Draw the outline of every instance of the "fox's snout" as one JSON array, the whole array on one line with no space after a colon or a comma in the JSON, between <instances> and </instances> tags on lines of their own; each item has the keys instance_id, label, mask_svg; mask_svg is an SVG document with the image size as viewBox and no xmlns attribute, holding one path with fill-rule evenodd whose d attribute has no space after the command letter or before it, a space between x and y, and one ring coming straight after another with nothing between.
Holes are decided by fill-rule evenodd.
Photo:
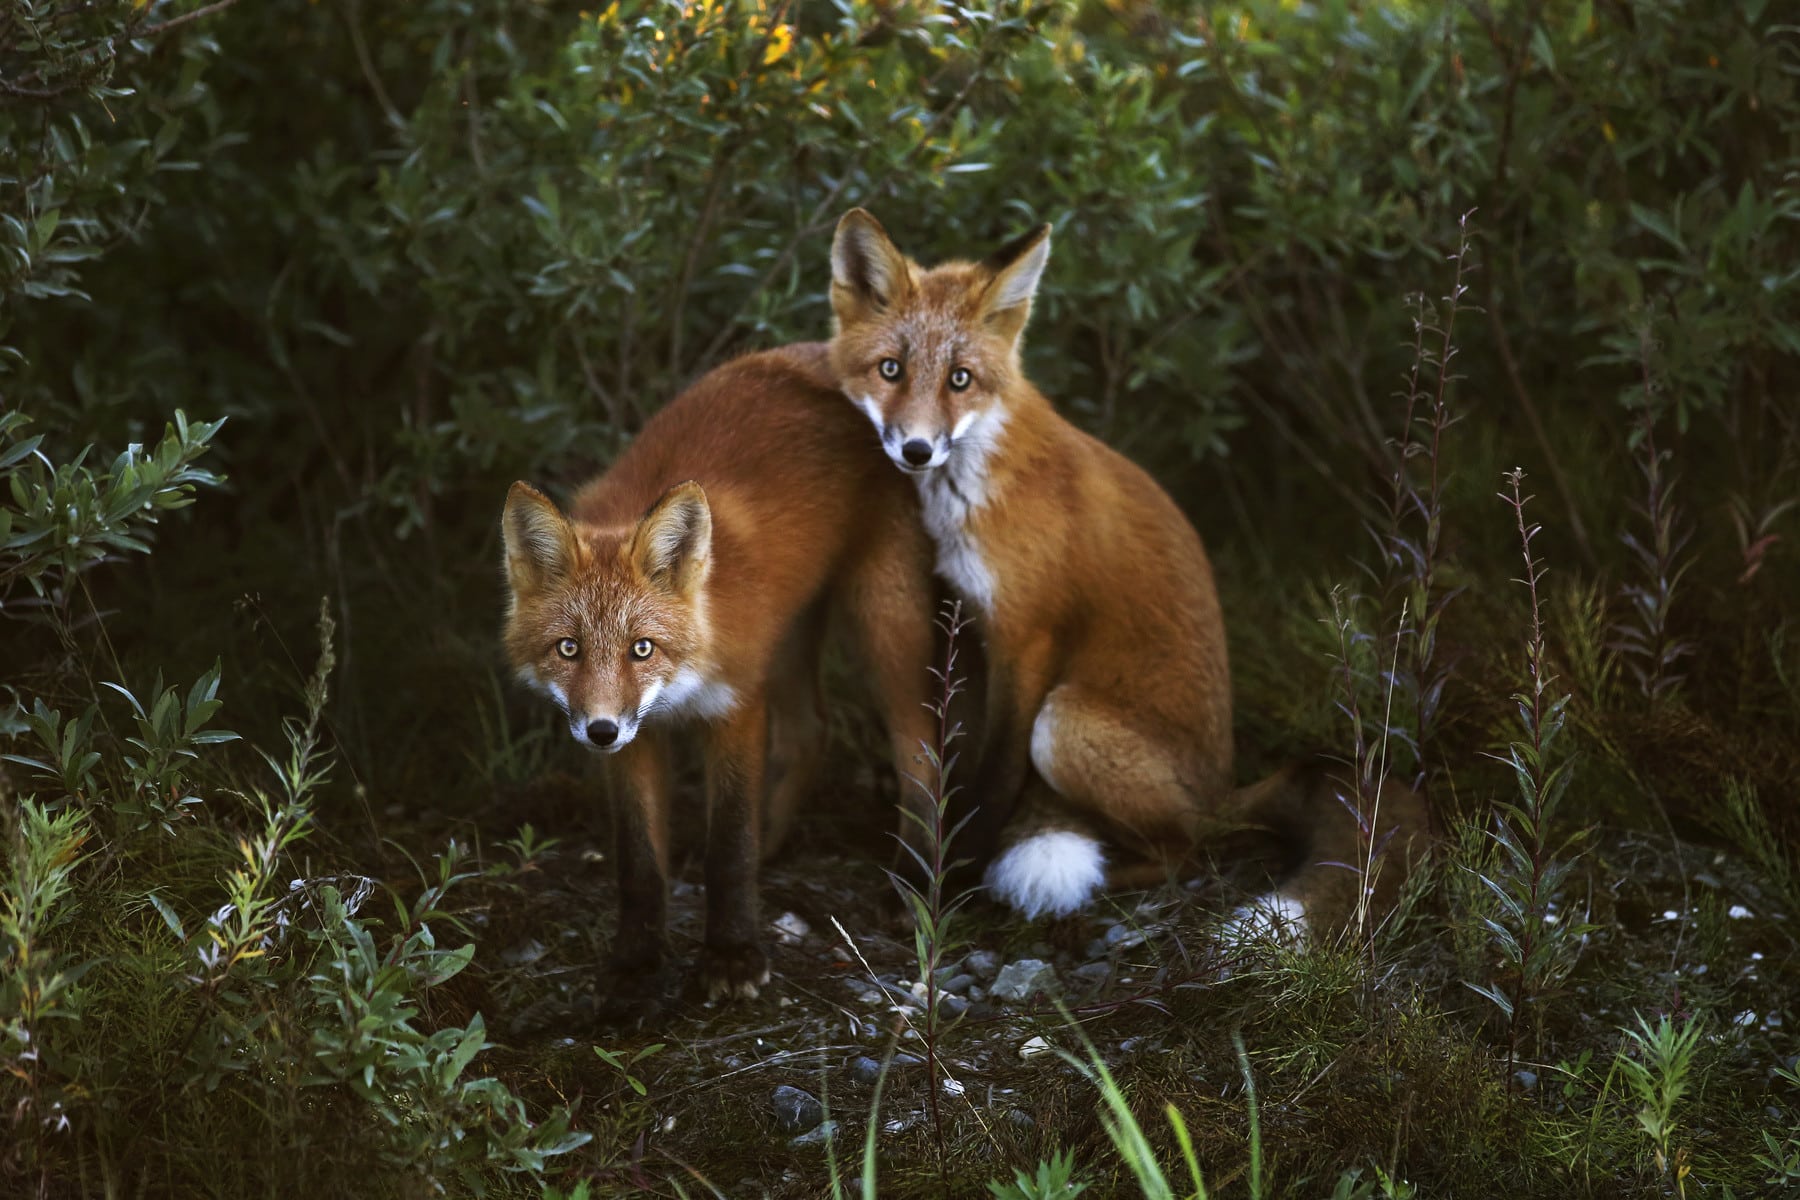
<instances>
[{"instance_id":1,"label":"fox's snout","mask_svg":"<svg viewBox=\"0 0 1800 1200\"><path fill-rule=\"evenodd\" d=\"M635 738L639 725L637 717L625 713L617 717L606 716L593 717L572 713L570 721L571 734L577 741L590 748L607 753L614 753L628 745Z\"/></svg>"},{"instance_id":2,"label":"fox's snout","mask_svg":"<svg viewBox=\"0 0 1800 1200\"><path fill-rule=\"evenodd\" d=\"M895 465L910 473L920 473L939 467L948 459L952 445L952 438L947 434L925 435L884 424L880 428L884 450Z\"/></svg>"}]
</instances>

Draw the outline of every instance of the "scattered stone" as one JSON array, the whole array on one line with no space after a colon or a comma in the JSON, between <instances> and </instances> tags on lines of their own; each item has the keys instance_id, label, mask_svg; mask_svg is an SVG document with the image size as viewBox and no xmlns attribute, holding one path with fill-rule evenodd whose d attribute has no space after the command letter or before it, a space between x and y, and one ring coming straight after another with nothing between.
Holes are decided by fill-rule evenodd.
<instances>
[{"instance_id":1,"label":"scattered stone","mask_svg":"<svg viewBox=\"0 0 1800 1200\"><path fill-rule=\"evenodd\" d=\"M999 955L989 950L977 950L966 956L962 964L963 969L984 981L994 979L1001 970L1002 962Z\"/></svg>"},{"instance_id":2,"label":"scattered stone","mask_svg":"<svg viewBox=\"0 0 1800 1200\"><path fill-rule=\"evenodd\" d=\"M1100 959L1107 956L1109 948L1104 937L1091 940L1086 946L1084 952L1084 957L1090 960Z\"/></svg>"},{"instance_id":3,"label":"scattered stone","mask_svg":"<svg viewBox=\"0 0 1800 1200\"><path fill-rule=\"evenodd\" d=\"M1008 1109L1005 1115L1005 1119L1016 1128L1028 1131L1034 1129L1037 1124L1034 1118L1028 1113L1021 1109Z\"/></svg>"},{"instance_id":4,"label":"scattered stone","mask_svg":"<svg viewBox=\"0 0 1800 1200\"><path fill-rule=\"evenodd\" d=\"M964 973L961 963L953 963L941 966L935 970L934 975L938 987L943 990L950 980L958 977Z\"/></svg>"},{"instance_id":5,"label":"scattered stone","mask_svg":"<svg viewBox=\"0 0 1800 1200\"><path fill-rule=\"evenodd\" d=\"M1055 969L1048 963L1040 959L1022 959L1004 966L989 992L995 999L1015 1003L1022 1002L1035 993L1052 991L1056 983Z\"/></svg>"},{"instance_id":6,"label":"scattered stone","mask_svg":"<svg viewBox=\"0 0 1800 1200\"><path fill-rule=\"evenodd\" d=\"M925 1116L921 1111L891 1118L883 1124L883 1132L890 1134L899 1134L921 1123Z\"/></svg>"},{"instance_id":7,"label":"scattered stone","mask_svg":"<svg viewBox=\"0 0 1800 1200\"><path fill-rule=\"evenodd\" d=\"M973 985L968 990L965 997L972 1004L980 1003L987 998L987 993L985 989L978 985Z\"/></svg>"},{"instance_id":8,"label":"scattered stone","mask_svg":"<svg viewBox=\"0 0 1800 1200\"><path fill-rule=\"evenodd\" d=\"M1048 1052L1052 1049L1046 1038L1040 1035L1032 1037L1020 1046L1019 1055L1021 1059L1028 1059Z\"/></svg>"},{"instance_id":9,"label":"scattered stone","mask_svg":"<svg viewBox=\"0 0 1800 1200\"><path fill-rule=\"evenodd\" d=\"M971 988L975 987L977 982L975 976L967 973L959 973L940 983L940 989L954 995L965 995Z\"/></svg>"},{"instance_id":10,"label":"scattered stone","mask_svg":"<svg viewBox=\"0 0 1800 1200\"><path fill-rule=\"evenodd\" d=\"M1732 904L1727 911L1727 916L1732 919L1744 919L1752 917L1754 914L1749 908L1741 904Z\"/></svg>"},{"instance_id":11,"label":"scattered stone","mask_svg":"<svg viewBox=\"0 0 1800 1200\"><path fill-rule=\"evenodd\" d=\"M811 932L810 925L796 913L789 911L776 918L771 924L779 944L791 946L798 945Z\"/></svg>"},{"instance_id":12,"label":"scattered stone","mask_svg":"<svg viewBox=\"0 0 1800 1200\"><path fill-rule=\"evenodd\" d=\"M905 1053L897 1053L893 1056L892 1065L896 1068L903 1068L923 1065L925 1060L921 1057Z\"/></svg>"},{"instance_id":13,"label":"scattered stone","mask_svg":"<svg viewBox=\"0 0 1800 1200\"><path fill-rule=\"evenodd\" d=\"M963 997L949 993L940 994L938 1007L940 1012L953 1020L966 1014L971 1006L969 1001Z\"/></svg>"},{"instance_id":14,"label":"scattered stone","mask_svg":"<svg viewBox=\"0 0 1800 1200\"><path fill-rule=\"evenodd\" d=\"M1110 979L1112 972L1111 965L1103 960L1084 964L1073 969L1070 973L1072 978L1089 987L1098 987L1103 985Z\"/></svg>"},{"instance_id":15,"label":"scattered stone","mask_svg":"<svg viewBox=\"0 0 1800 1200\"><path fill-rule=\"evenodd\" d=\"M1538 1083L1538 1076L1535 1072L1525 1069L1515 1071L1513 1078L1514 1082L1521 1091L1528 1092L1535 1090Z\"/></svg>"},{"instance_id":16,"label":"scattered stone","mask_svg":"<svg viewBox=\"0 0 1800 1200\"><path fill-rule=\"evenodd\" d=\"M905 1007L918 1008L923 1006L922 1000L915 996L911 988L897 983L882 981L881 986L891 1003L897 1003Z\"/></svg>"},{"instance_id":17,"label":"scattered stone","mask_svg":"<svg viewBox=\"0 0 1800 1200\"><path fill-rule=\"evenodd\" d=\"M834 1139L839 1129L839 1123L834 1120L823 1122L810 1130L790 1139L789 1146L797 1148L822 1147Z\"/></svg>"},{"instance_id":18,"label":"scattered stone","mask_svg":"<svg viewBox=\"0 0 1800 1200\"><path fill-rule=\"evenodd\" d=\"M1140 1037L1131 1037L1123 1040L1120 1044L1119 1050L1123 1054L1129 1056L1134 1055L1144 1046L1144 1039Z\"/></svg>"},{"instance_id":19,"label":"scattered stone","mask_svg":"<svg viewBox=\"0 0 1800 1200\"><path fill-rule=\"evenodd\" d=\"M946 1077L942 1082L942 1090L946 1095L954 1098L963 1096L966 1092L965 1084L953 1078Z\"/></svg>"},{"instance_id":20,"label":"scattered stone","mask_svg":"<svg viewBox=\"0 0 1800 1200\"><path fill-rule=\"evenodd\" d=\"M873 1085L879 1081L882 1073L882 1064L877 1060L868 1056L858 1056L851 1059L847 1066L848 1072L854 1082L865 1085Z\"/></svg>"},{"instance_id":21,"label":"scattered stone","mask_svg":"<svg viewBox=\"0 0 1800 1200\"><path fill-rule=\"evenodd\" d=\"M804 1133L818 1126L825 1115L820 1101L805 1091L783 1084L775 1089L771 1098L777 1126L782 1132L791 1134Z\"/></svg>"}]
</instances>

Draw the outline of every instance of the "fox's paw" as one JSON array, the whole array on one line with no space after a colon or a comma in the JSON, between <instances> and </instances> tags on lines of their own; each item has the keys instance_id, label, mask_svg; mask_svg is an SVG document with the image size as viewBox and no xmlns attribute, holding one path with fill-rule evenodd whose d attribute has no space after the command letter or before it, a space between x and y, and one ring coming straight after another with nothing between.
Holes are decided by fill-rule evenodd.
<instances>
[{"instance_id":1,"label":"fox's paw","mask_svg":"<svg viewBox=\"0 0 1800 1200\"><path fill-rule=\"evenodd\" d=\"M770 972L767 956L759 944L746 944L704 947L699 958L698 977L700 988L708 1002L739 999L750 1000L758 997L760 988L769 982Z\"/></svg>"}]
</instances>

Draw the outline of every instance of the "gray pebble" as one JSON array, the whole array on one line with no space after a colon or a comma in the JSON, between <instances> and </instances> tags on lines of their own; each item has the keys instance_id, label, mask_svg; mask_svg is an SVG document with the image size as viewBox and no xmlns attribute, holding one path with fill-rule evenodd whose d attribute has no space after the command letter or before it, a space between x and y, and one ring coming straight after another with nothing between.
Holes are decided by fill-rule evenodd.
<instances>
[{"instance_id":1,"label":"gray pebble","mask_svg":"<svg viewBox=\"0 0 1800 1200\"><path fill-rule=\"evenodd\" d=\"M999 1000L1016 1003L1024 1001L1034 994L1051 990L1057 985L1054 967L1040 959L1022 959L1005 965L990 990L990 995Z\"/></svg>"},{"instance_id":2,"label":"gray pebble","mask_svg":"<svg viewBox=\"0 0 1800 1200\"><path fill-rule=\"evenodd\" d=\"M835 1121L825 1121L814 1128L789 1140L789 1146L797 1148L822 1147L835 1138L839 1128L839 1123Z\"/></svg>"},{"instance_id":3,"label":"gray pebble","mask_svg":"<svg viewBox=\"0 0 1800 1200\"><path fill-rule=\"evenodd\" d=\"M941 990L958 996L967 994L972 987L976 986L977 981L975 975L964 973L952 976L947 980L940 983Z\"/></svg>"},{"instance_id":4,"label":"gray pebble","mask_svg":"<svg viewBox=\"0 0 1800 1200\"><path fill-rule=\"evenodd\" d=\"M962 966L964 970L983 980L991 980L1001 971L1002 961L999 955L989 950L976 950L965 957Z\"/></svg>"},{"instance_id":5,"label":"gray pebble","mask_svg":"<svg viewBox=\"0 0 1800 1200\"><path fill-rule=\"evenodd\" d=\"M776 1087L771 1097L777 1126L782 1132L792 1134L813 1130L823 1118L823 1107L817 1099L803 1090L787 1085Z\"/></svg>"},{"instance_id":6,"label":"gray pebble","mask_svg":"<svg viewBox=\"0 0 1800 1200\"><path fill-rule=\"evenodd\" d=\"M1088 986L1101 986L1110 979L1112 972L1111 965L1103 960L1084 964L1073 969L1070 973L1072 978Z\"/></svg>"}]
</instances>

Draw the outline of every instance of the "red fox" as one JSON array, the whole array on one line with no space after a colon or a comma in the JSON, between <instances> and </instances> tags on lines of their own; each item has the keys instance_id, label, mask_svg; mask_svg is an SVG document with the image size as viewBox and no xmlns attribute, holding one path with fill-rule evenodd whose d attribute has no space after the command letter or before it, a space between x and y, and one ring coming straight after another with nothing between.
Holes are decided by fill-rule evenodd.
<instances>
[{"instance_id":1,"label":"red fox","mask_svg":"<svg viewBox=\"0 0 1800 1200\"><path fill-rule=\"evenodd\" d=\"M768 978L754 880L759 858L781 844L824 736L816 688L824 609L839 609L864 656L887 724L897 770L906 771L930 730L928 665L933 647L934 587L915 494L878 455L866 428L835 390L822 343L752 354L711 371L652 418L611 469L579 491L567 515L523 481L512 486L503 515L504 565L510 591L503 641L514 670L563 709L576 742L611 756L620 910L609 964L611 1005L652 1005L661 989L669 844L669 728L682 720L700 727L709 811L705 864L707 919L699 971L708 998L753 998Z\"/></svg>"},{"instance_id":2,"label":"red fox","mask_svg":"<svg viewBox=\"0 0 1800 1200\"><path fill-rule=\"evenodd\" d=\"M874 425L889 459L916 482L941 576L976 609L989 663L986 742L972 792L988 820L1017 804L985 877L990 891L1029 917L1073 913L1105 886L1144 886L1188 859L1204 836L1291 819L1304 809L1309 858L1353 858L1355 820L1322 789L1291 773L1239 793L1232 792L1232 711L1224 625L1210 566L1199 536L1177 506L1144 470L1063 419L1021 373L1020 342L1050 250L1049 225L1020 237L980 263L950 262L926 270L904 257L871 214L856 208L840 219L832 249L833 367L840 388ZM1327 869L1308 866L1267 902L1291 920L1314 898L1343 891ZM1416 824L1418 806L1389 790L1379 838Z\"/></svg>"}]
</instances>

